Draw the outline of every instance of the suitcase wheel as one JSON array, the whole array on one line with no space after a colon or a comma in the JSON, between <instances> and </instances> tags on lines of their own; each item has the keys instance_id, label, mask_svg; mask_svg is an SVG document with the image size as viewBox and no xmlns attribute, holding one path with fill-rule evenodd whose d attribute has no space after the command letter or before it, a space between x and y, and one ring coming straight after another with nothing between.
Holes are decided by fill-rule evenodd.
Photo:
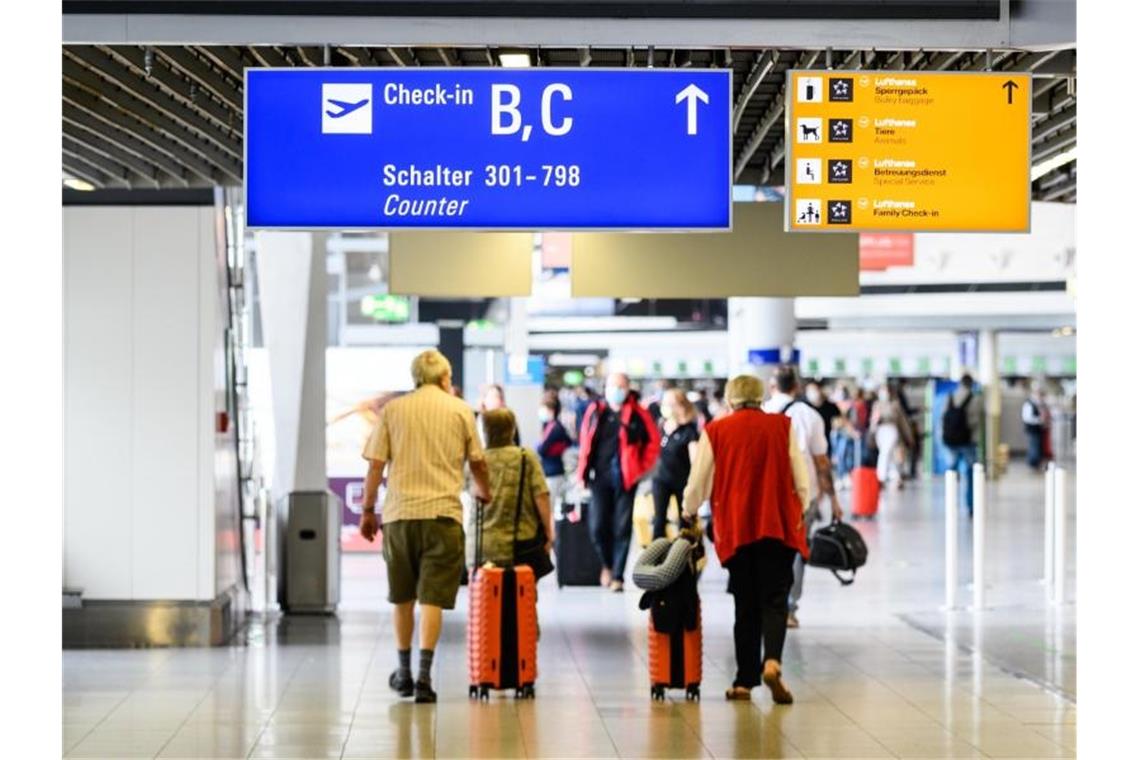
<instances>
[{"instance_id":1,"label":"suitcase wheel","mask_svg":"<svg viewBox=\"0 0 1140 760\"><path fill-rule=\"evenodd\" d=\"M515 696L518 699L535 699L535 688L533 684L526 684L516 689Z\"/></svg>"},{"instance_id":2,"label":"suitcase wheel","mask_svg":"<svg viewBox=\"0 0 1140 760\"><path fill-rule=\"evenodd\" d=\"M482 700L489 701L490 697L490 691L488 686L484 685L479 688L479 698Z\"/></svg>"},{"instance_id":3,"label":"suitcase wheel","mask_svg":"<svg viewBox=\"0 0 1140 760\"><path fill-rule=\"evenodd\" d=\"M700 701L700 689L699 685L691 685L686 688L686 701Z\"/></svg>"},{"instance_id":4,"label":"suitcase wheel","mask_svg":"<svg viewBox=\"0 0 1140 760\"><path fill-rule=\"evenodd\" d=\"M477 699L479 696L479 687L473 683L469 688L469 699Z\"/></svg>"},{"instance_id":5,"label":"suitcase wheel","mask_svg":"<svg viewBox=\"0 0 1140 760\"><path fill-rule=\"evenodd\" d=\"M665 701L665 687L658 685L651 686L651 699L655 701Z\"/></svg>"}]
</instances>

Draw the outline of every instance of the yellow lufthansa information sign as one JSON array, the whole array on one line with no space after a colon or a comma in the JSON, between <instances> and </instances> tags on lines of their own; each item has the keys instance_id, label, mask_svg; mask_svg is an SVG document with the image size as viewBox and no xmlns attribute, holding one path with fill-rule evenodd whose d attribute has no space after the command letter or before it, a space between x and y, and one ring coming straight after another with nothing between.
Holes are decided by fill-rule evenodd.
<instances>
[{"instance_id":1,"label":"yellow lufthansa information sign","mask_svg":"<svg viewBox=\"0 0 1140 760\"><path fill-rule=\"evenodd\" d=\"M786 117L786 228L790 231L947 231L1028 232L1030 227L1030 122L1031 79L1028 74L976 73L788 71Z\"/></svg>"}]
</instances>

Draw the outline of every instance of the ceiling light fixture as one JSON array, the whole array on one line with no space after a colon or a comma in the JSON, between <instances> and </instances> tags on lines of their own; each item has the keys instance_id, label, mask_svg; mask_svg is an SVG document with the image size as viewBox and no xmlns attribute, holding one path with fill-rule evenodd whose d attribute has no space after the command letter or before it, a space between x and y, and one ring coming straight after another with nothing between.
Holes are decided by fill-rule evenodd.
<instances>
[{"instance_id":1,"label":"ceiling light fixture","mask_svg":"<svg viewBox=\"0 0 1140 760\"><path fill-rule=\"evenodd\" d=\"M1058 168L1076 160L1076 147L1074 147L1033 166L1031 170L1031 181L1035 181L1050 172Z\"/></svg>"},{"instance_id":2,"label":"ceiling light fixture","mask_svg":"<svg viewBox=\"0 0 1140 760\"><path fill-rule=\"evenodd\" d=\"M65 177L63 180L63 186L73 190L86 192L95 190L95 186L89 182L75 177Z\"/></svg>"},{"instance_id":3,"label":"ceiling light fixture","mask_svg":"<svg viewBox=\"0 0 1140 760\"><path fill-rule=\"evenodd\" d=\"M523 68L532 66L529 54L524 52L511 52L509 53L500 53L498 57L501 66L508 68Z\"/></svg>"}]
</instances>

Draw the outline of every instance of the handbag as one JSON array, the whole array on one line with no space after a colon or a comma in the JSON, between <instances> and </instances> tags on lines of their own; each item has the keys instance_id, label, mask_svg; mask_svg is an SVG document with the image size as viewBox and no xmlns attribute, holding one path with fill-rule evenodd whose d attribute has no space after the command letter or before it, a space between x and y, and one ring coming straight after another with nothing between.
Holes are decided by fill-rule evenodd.
<instances>
[{"instance_id":1,"label":"handbag","mask_svg":"<svg viewBox=\"0 0 1140 760\"><path fill-rule=\"evenodd\" d=\"M537 519L538 529L534 537L521 542L517 539L522 506L524 490L526 485L526 476L527 456L522 450L514 526L513 549L513 564L524 564L530 566L533 570L537 580L554 571L554 566L546 547L548 538L536 505L535 510Z\"/></svg>"},{"instance_id":2,"label":"handbag","mask_svg":"<svg viewBox=\"0 0 1140 760\"><path fill-rule=\"evenodd\" d=\"M817 530L811 538L808 565L829 569L844 587L853 583L857 569L865 564L868 553L866 545L858 531L854 527L837 520L828 525ZM850 571L850 578L845 578L840 575L840 571Z\"/></svg>"}]
</instances>

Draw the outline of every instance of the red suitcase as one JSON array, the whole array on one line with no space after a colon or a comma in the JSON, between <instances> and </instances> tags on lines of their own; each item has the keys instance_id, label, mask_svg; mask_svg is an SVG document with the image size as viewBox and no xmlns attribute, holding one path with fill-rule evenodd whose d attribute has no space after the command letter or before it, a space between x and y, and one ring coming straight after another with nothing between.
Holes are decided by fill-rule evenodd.
<instances>
[{"instance_id":1,"label":"red suitcase","mask_svg":"<svg viewBox=\"0 0 1140 760\"><path fill-rule=\"evenodd\" d=\"M700 603L697 599L696 624L691 631L677 625L672 632L658 631L654 623L653 614L649 615L648 656L651 686L651 695L654 700L664 700L666 688L686 689L686 700L699 700L702 675L702 629Z\"/></svg>"},{"instance_id":2,"label":"red suitcase","mask_svg":"<svg viewBox=\"0 0 1140 760\"><path fill-rule=\"evenodd\" d=\"M483 505L479 503L476 513L476 549L475 566L470 577L467 639L469 675L469 697L488 699L490 689L515 689L515 697L534 698L537 673L537 637L536 576L531 566L515 564L509 567L482 567ZM516 535L518 524L518 515L516 510Z\"/></svg>"},{"instance_id":3,"label":"red suitcase","mask_svg":"<svg viewBox=\"0 0 1140 760\"><path fill-rule=\"evenodd\" d=\"M855 468L851 474L852 512L855 517L870 518L874 517L877 513L880 497L880 485L876 469L872 467L860 467Z\"/></svg>"}]
</instances>

